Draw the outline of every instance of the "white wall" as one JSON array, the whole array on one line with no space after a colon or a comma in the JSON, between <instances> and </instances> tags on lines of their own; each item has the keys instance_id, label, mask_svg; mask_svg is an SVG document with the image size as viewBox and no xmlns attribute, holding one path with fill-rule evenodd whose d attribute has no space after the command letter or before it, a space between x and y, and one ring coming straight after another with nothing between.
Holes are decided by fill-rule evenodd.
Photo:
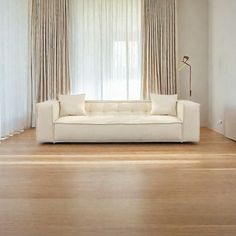
<instances>
[{"instance_id":1,"label":"white wall","mask_svg":"<svg viewBox=\"0 0 236 236\"><path fill-rule=\"evenodd\" d=\"M178 22L178 56L180 62L184 55L188 55L190 58L190 62L193 68L192 76L193 78L193 93L192 100L201 104L201 126L208 126L208 0L177 0L178 10L177 8ZM179 94L182 99L189 99L189 87L188 89L189 73L186 67L186 70L182 70L179 75Z\"/></svg>"},{"instance_id":2,"label":"white wall","mask_svg":"<svg viewBox=\"0 0 236 236\"><path fill-rule=\"evenodd\" d=\"M209 126L213 129L231 138L236 138L236 0L209 0L209 108L210 106L209 115ZM221 125L221 120L223 121Z\"/></svg>"}]
</instances>

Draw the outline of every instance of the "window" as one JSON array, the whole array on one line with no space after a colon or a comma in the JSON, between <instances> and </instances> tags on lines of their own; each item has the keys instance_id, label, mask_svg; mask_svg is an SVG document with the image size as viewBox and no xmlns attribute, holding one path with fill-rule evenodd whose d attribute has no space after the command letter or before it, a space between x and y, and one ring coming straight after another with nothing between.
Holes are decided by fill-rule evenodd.
<instances>
[{"instance_id":1,"label":"window","mask_svg":"<svg viewBox=\"0 0 236 236\"><path fill-rule=\"evenodd\" d=\"M141 0L72 0L71 29L71 65L72 89L74 94L85 92L87 99L120 100L133 100L140 99L141 89L141 25Z\"/></svg>"}]
</instances>

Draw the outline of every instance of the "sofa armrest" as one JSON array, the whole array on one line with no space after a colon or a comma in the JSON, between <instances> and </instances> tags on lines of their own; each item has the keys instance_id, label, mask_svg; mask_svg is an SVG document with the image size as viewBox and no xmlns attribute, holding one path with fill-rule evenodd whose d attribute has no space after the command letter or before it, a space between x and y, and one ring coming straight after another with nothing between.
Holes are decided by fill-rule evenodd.
<instances>
[{"instance_id":1,"label":"sofa armrest","mask_svg":"<svg viewBox=\"0 0 236 236\"><path fill-rule=\"evenodd\" d=\"M54 121L58 119L59 117L59 102L57 101L45 101L47 102L38 103L36 109L36 133L37 141L42 143L43 142L54 142Z\"/></svg>"},{"instance_id":2,"label":"sofa armrest","mask_svg":"<svg viewBox=\"0 0 236 236\"><path fill-rule=\"evenodd\" d=\"M199 142L200 140L200 104L189 101L181 100L177 102L177 115L179 119L183 122L182 139L183 142Z\"/></svg>"}]
</instances>

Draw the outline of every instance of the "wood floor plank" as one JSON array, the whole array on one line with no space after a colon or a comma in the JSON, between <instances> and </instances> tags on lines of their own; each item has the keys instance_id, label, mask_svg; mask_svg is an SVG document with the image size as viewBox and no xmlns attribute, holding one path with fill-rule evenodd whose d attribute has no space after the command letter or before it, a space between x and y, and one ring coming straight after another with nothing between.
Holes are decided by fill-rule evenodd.
<instances>
[{"instance_id":1,"label":"wood floor plank","mask_svg":"<svg viewBox=\"0 0 236 236\"><path fill-rule=\"evenodd\" d=\"M201 143L197 145L193 144L77 144L38 145L35 140L35 131L31 130L3 142L0 146L0 236L43 236L47 235L54 236L146 236L236 236L236 143L207 129L203 129Z\"/></svg>"}]
</instances>

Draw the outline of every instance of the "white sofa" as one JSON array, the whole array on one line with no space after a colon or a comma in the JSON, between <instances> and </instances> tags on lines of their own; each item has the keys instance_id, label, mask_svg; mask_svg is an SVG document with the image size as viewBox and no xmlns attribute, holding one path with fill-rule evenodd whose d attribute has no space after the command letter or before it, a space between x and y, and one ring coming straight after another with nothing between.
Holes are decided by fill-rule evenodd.
<instances>
[{"instance_id":1,"label":"white sofa","mask_svg":"<svg viewBox=\"0 0 236 236\"><path fill-rule=\"evenodd\" d=\"M200 105L189 101L178 100L177 105L177 116L166 116L150 115L151 106L151 102L144 101L132 102L113 102L87 101L85 104L86 116L70 116L60 117L60 105L58 101L49 101L37 104L37 141L41 143L80 142L182 142L199 142L200 136Z\"/></svg>"}]
</instances>

